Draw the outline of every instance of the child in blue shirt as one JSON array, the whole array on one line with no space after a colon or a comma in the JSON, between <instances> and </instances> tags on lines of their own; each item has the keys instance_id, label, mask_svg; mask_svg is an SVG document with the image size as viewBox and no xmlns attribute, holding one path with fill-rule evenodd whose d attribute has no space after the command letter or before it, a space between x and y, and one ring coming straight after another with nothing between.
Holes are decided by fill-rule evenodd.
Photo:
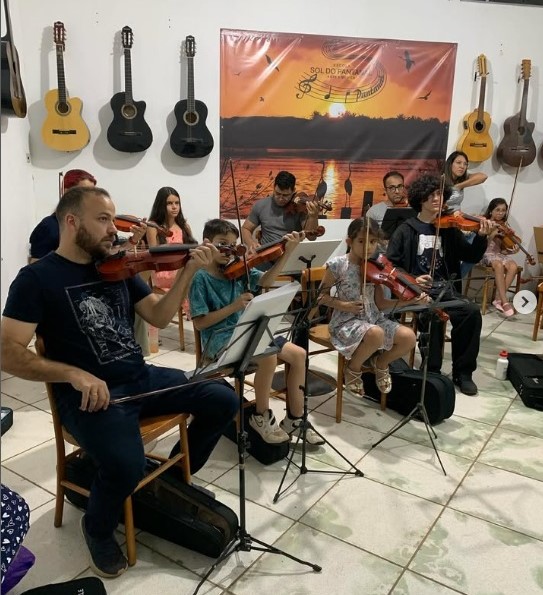
<instances>
[{"instance_id":1,"label":"child in blue shirt","mask_svg":"<svg viewBox=\"0 0 543 595\"><path fill-rule=\"evenodd\" d=\"M221 349L229 340L243 310L251 300L259 287L270 287L281 270L283 262L304 237L303 233L293 232L284 236L285 241L285 254L265 273L254 268L250 270L249 291L244 288L244 279L228 280L222 270L231 257L218 251L210 268L198 270L192 281L189 296L191 314L195 328L201 332L203 351L208 358L215 358ZM258 359L254 382L256 406L256 413L250 417L249 423L268 444L285 442L298 432L303 412L303 393L301 388L305 383L305 373L306 353L304 349L280 337L274 340L281 350L278 354ZM287 375L287 415L278 425L269 405L269 397L278 358L290 365ZM240 234L234 225L221 219L207 221L202 236L218 247L236 245ZM324 444L324 440L310 429L305 433L308 444Z\"/></svg>"}]
</instances>

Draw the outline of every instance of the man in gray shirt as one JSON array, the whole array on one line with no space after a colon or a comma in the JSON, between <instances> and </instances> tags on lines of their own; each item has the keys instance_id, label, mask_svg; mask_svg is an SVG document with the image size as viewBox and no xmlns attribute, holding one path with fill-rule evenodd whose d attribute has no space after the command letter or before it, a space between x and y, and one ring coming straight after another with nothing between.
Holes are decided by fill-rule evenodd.
<instances>
[{"instance_id":1,"label":"man in gray shirt","mask_svg":"<svg viewBox=\"0 0 543 595\"><path fill-rule=\"evenodd\" d=\"M290 209L289 206L294 198L296 177L288 171L280 171L274 179L274 191L272 195L260 200L253 205L252 209L242 227L242 240L249 250L253 251L261 245L279 242L285 234L295 231L313 231L317 229L319 208L317 203L312 201L306 201L307 214L298 212L298 208ZM260 243L252 234L259 225L261 229L261 238Z\"/></svg>"},{"instance_id":2,"label":"man in gray shirt","mask_svg":"<svg viewBox=\"0 0 543 595\"><path fill-rule=\"evenodd\" d=\"M370 207L367 213L367 217L374 220L381 227L385 212L388 208L397 207L407 207L404 181L404 177L399 171L391 171L386 173L383 179L383 185L388 199Z\"/></svg>"}]
</instances>

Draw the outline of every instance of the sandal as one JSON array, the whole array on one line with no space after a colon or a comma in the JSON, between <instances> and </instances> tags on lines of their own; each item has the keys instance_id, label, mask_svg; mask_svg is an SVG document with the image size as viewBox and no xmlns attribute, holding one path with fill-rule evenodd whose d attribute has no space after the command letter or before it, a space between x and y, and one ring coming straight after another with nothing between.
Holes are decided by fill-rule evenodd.
<instances>
[{"instance_id":1,"label":"sandal","mask_svg":"<svg viewBox=\"0 0 543 595\"><path fill-rule=\"evenodd\" d=\"M363 375L361 371L357 372L353 371L347 366L345 366L344 375L344 384L346 389L353 393L357 395L364 396L364 387L361 375Z\"/></svg>"},{"instance_id":2,"label":"sandal","mask_svg":"<svg viewBox=\"0 0 543 595\"><path fill-rule=\"evenodd\" d=\"M492 303L492 304L498 311L503 312L504 312L504 308L503 308L501 300L497 299L495 299Z\"/></svg>"},{"instance_id":3,"label":"sandal","mask_svg":"<svg viewBox=\"0 0 543 595\"><path fill-rule=\"evenodd\" d=\"M375 354L370 360L374 370L376 384L380 391L386 394L390 392L392 388L392 381L389 369L388 367L384 369L378 368L376 363L379 356Z\"/></svg>"},{"instance_id":4,"label":"sandal","mask_svg":"<svg viewBox=\"0 0 543 595\"><path fill-rule=\"evenodd\" d=\"M506 317L510 317L514 315L515 311L513 307L510 303L506 302L502 304L502 306L503 310L502 310Z\"/></svg>"}]
</instances>

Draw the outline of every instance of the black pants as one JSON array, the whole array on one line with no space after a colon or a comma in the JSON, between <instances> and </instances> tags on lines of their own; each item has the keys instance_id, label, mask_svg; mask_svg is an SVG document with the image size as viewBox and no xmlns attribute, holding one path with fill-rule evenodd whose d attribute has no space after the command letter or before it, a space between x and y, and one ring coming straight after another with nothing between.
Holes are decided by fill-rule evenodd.
<instances>
[{"instance_id":1,"label":"black pants","mask_svg":"<svg viewBox=\"0 0 543 595\"><path fill-rule=\"evenodd\" d=\"M452 326L451 336L452 354L452 365L453 377L463 374L471 374L477 367L477 359L479 351L482 322L480 307L474 303L467 301L463 304L446 310ZM424 312L419 317L419 329L421 333L419 337L419 349L424 359L426 352L426 344L428 344L428 371L441 372L445 323L434 316L432 321L429 342L427 333L431 314Z\"/></svg>"}]
</instances>

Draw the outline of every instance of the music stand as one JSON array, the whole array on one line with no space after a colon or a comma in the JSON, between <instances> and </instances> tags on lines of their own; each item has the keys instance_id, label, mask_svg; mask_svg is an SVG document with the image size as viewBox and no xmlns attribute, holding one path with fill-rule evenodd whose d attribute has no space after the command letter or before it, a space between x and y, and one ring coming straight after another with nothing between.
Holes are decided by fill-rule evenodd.
<instances>
[{"instance_id":1,"label":"music stand","mask_svg":"<svg viewBox=\"0 0 543 595\"><path fill-rule=\"evenodd\" d=\"M386 234L387 238L390 238L396 229L407 220L416 217L417 213L412 207L389 207L384 214L381 226L382 231Z\"/></svg>"},{"instance_id":2,"label":"music stand","mask_svg":"<svg viewBox=\"0 0 543 595\"><path fill-rule=\"evenodd\" d=\"M300 286L296 281L275 291L258 296L249 303L237 324L227 347L217 361L217 367L231 366L239 389L238 463L240 488L240 525L233 540L225 548L221 554L204 575L198 584L193 594L196 595L203 584L219 564L234 552L255 550L282 555L301 564L309 566L316 572L320 572L322 567L294 556L269 544L251 536L246 529L245 490L245 461L248 435L245 430L243 409L244 403L243 391L245 376L251 361L279 351L278 347L269 347L273 336L271 329L278 326L287 308ZM195 374L194 379L200 374L207 374L214 368L206 365L201 372Z\"/></svg>"}]
</instances>

